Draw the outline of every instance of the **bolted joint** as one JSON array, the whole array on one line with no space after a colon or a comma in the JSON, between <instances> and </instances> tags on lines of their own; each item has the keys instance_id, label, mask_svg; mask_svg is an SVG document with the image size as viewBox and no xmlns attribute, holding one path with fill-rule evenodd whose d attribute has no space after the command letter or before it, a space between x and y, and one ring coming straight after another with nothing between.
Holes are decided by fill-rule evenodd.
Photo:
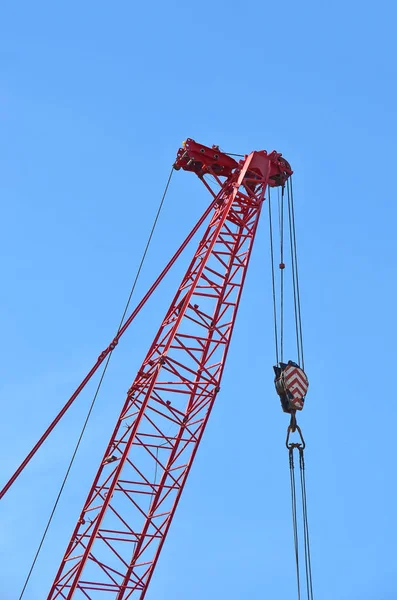
<instances>
[{"instance_id":1,"label":"bolted joint","mask_svg":"<svg viewBox=\"0 0 397 600\"><path fill-rule=\"evenodd\" d=\"M112 352L117 345L118 343L118 338L114 338L114 339L109 346L109 348Z\"/></svg>"}]
</instances>

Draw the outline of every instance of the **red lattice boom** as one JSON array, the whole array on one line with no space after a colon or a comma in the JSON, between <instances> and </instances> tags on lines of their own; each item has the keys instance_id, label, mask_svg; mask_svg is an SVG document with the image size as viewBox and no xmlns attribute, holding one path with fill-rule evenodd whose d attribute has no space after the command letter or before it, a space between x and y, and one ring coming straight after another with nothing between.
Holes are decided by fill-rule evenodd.
<instances>
[{"instance_id":1,"label":"red lattice boom","mask_svg":"<svg viewBox=\"0 0 397 600\"><path fill-rule=\"evenodd\" d=\"M277 153L254 152L238 163L222 184L219 178L223 174L210 162L199 163L196 144L193 168L202 180L205 173L211 173L223 187L217 195L213 215L187 271L150 349L129 391L118 420L48 596L48 600L79 598L98 599L106 592L118 600L132 598L143 599L145 594L220 386L222 374L267 184L279 185L286 173L286 164ZM177 168L192 170L187 149L180 151ZM210 157L212 149L206 148L205 155Z\"/></svg>"}]
</instances>

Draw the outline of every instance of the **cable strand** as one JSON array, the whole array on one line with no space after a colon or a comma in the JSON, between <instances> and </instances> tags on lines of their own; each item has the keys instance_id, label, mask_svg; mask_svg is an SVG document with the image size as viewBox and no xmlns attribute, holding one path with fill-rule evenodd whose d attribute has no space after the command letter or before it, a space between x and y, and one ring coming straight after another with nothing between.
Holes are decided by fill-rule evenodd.
<instances>
[{"instance_id":1,"label":"cable strand","mask_svg":"<svg viewBox=\"0 0 397 600\"><path fill-rule=\"evenodd\" d=\"M296 267L296 259L294 250L293 237L293 229L292 231L293 223L290 190L289 185L287 185L287 192L288 214L289 227L290 247L291 256L292 276L293 297L294 305L295 326L296 338L297 351L298 359L298 364L301 364L301 348L300 341L299 318L297 299Z\"/></svg>"},{"instance_id":2,"label":"cable strand","mask_svg":"<svg viewBox=\"0 0 397 600\"><path fill-rule=\"evenodd\" d=\"M309 531L307 507L306 481L305 472L304 452L302 448L299 450L300 456L300 472L301 482L302 504L305 545L305 564L306 574L307 590L308 600L314 600L313 591L312 574L311 563L310 544Z\"/></svg>"},{"instance_id":3,"label":"cable strand","mask_svg":"<svg viewBox=\"0 0 397 600\"><path fill-rule=\"evenodd\" d=\"M105 376L113 351L113 349L109 354L106 361L99 381L82 428L69 463L68 467L51 512L35 555L20 595L19 600L23 598L26 589L42 548L64 489L87 426ZM118 327L118 334L123 324L136 286L157 224L171 180L174 170L172 166L150 233L138 268L138 269L131 288L127 302Z\"/></svg>"},{"instance_id":4,"label":"cable strand","mask_svg":"<svg viewBox=\"0 0 397 600\"><path fill-rule=\"evenodd\" d=\"M299 332L301 352L302 362L302 367L304 370L304 362L303 339L301 309L300 294L299 275L297 253L296 231L295 224L295 217L294 202L292 182L292 175L288 182L290 191L291 203L292 225L293 242L295 261L295 272L296 282L297 302L298 312L299 328Z\"/></svg>"},{"instance_id":5,"label":"cable strand","mask_svg":"<svg viewBox=\"0 0 397 600\"><path fill-rule=\"evenodd\" d=\"M273 234L272 216L271 203L271 199L270 186L269 188L268 206L269 212L269 218L270 240L271 267L272 286L273 304L274 331L275 339L276 363L277 365L279 362L278 334L277 321L277 310L276 289L275 278L274 257Z\"/></svg>"},{"instance_id":6,"label":"cable strand","mask_svg":"<svg viewBox=\"0 0 397 600\"><path fill-rule=\"evenodd\" d=\"M291 492L292 516L293 524L294 546L295 553L296 569L297 580L298 600L302 599L301 598L300 587L300 579L299 556L299 541L298 534L297 517L296 494L296 485L295 480L294 465L293 448L289 448L289 453L290 476Z\"/></svg>"},{"instance_id":7,"label":"cable strand","mask_svg":"<svg viewBox=\"0 0 397 600\"><path fill-rule=\"evenodd\" d=\"M280 359L283 363L284 329L284 188L282 188L281 196L280 217Z\"/></svg>"}]
</instances>

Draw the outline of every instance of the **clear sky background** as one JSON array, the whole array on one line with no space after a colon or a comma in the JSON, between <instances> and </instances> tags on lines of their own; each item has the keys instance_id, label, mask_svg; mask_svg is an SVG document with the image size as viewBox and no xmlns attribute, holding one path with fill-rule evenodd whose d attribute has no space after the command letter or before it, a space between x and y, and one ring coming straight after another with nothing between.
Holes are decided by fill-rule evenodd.
<instances>
[{"instance_id":1,"label":"clear sky background","mask_svg":"<svg viewBox=\"0 0 397 600\"><path fill-rule=\"evenodd\" d=\"M352 1L217 2L39 1L2 2L0 17L1 292L0 297L1 363L0 482L7 480L115 333L176 151L186 136L239 154L261 148L281 150L293 166L297 220L306 360L311 387L300 421L307 441L307 479L315 600L396 600L396 400L394 388L396 356L396 195L395 190L396 88L395 2ZM273 387L273 343L267 222L262 219L221 391L158 565L146 600L261 599L290 600L296 596L287 453L284 444L287 421ZM24 599L45 599L124 397L193 250L193 246L142 313L115 354L62 501ZM0 504L0 600L17 600L94 391L92 383ZM177 172L175 176L135 296L135 305L210 200L191 173Z\"/></svg>"}]
</instances>

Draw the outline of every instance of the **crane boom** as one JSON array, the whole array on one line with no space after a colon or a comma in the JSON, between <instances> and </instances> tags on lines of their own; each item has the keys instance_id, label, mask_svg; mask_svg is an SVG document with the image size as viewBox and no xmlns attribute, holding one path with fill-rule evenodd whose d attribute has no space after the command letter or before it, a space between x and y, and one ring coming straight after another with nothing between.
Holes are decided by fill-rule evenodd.
<instances>
[{"instance_id":1,"label":"crane boom","mask_svg":"<svg viewBox=\"0 0 397 600\"><path fill-rule=\"evenodd\" d=\"M278 153L254 152L237 162L216 147L208 148L188 139L178 153L175 168L195 172L208 188L210 184L203 177L209 173L221 184L211 219L151 346L131 386L49 593L47 600L78 598L91 599L102 597L104 591L117 600L144 599L159 556L218 392L267 185L283 185L291 172L288 164Z\"/></svg>"}]
</instances>

